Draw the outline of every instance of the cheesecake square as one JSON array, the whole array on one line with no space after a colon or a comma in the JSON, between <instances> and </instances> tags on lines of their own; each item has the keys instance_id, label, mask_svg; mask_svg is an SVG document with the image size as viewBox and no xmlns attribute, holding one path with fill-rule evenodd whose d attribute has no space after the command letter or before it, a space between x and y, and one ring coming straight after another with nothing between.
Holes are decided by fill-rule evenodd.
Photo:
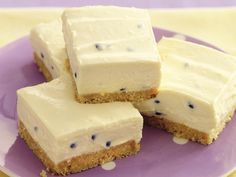
<instances>
[{"instance_id":1,"label":"cheesecake square","mask_svg":"<svg viewBox=\"0 0 236 177\"><path fill-rule=\"evenodd\" d=\"M74 97L74 92L72 84L72 80L69 75L61 77L50 82L31 87L24 88L17 91L18 98L17 103L17 110L19 126L19 134L25 141L29 147L43 163L48 171L58 175L65 175L80 172L87 169L95 167L109 161L122 158L131 155L136 154L140 149L140 142L142 135L143 119L137 109L135 109L131 103L118 102L98 104L81 104L76 101Z\"/></svg>"},{"instance_id":2,"label":"cheesecake square","mask_svg":"<svg viewBox=\"0 0 236 177\"><path fill-rule=\"evenodd\" d=\"M65 10L62 16L62 26L71 72L74 82L77 100L82 103L98 103L118 101L126 101L137 102L155 97L158 92L161 76L160 67L161 67L159 54L157 49L149 15L147 10L132 8L105 6L95 6L91 7L85 7Z\"/></svg>"},{"instance_id":3,"label":"cheesecake square","mask_svg":"<svg viewBox=\"0 0 236 177\"><path fill-rule=\"evenodd\" d=\"M160 128L172 133L176 136L181 137L204 144L211 144L219 135L225 126L227 122L231 120L236 106L236 59L235 57L214 49L193 43L175 39L168 38L164 38L158 43L158 47L162 60L162 81L160 86L159 93L155 98L136 104L136 106L145 117L145 122L152 126Z\"/></svg>"}]
</instances>

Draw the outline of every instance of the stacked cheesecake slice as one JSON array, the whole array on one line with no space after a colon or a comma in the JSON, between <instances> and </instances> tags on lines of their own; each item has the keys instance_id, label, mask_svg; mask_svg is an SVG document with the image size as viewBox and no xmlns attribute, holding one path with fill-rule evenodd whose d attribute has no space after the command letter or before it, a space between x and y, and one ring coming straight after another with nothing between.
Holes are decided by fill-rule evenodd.
<instances>
[{"instance_id":1,"label":"stacked cheesecake slice","mask_svg":"<svg viewBox=\"0 0 236 177\"><path fill-rule=\"evenodd\" d=\"M187 42L174 39L163 38L158 44L158 48L162 59L162 81L160 86L159 93L156 98L136 104L140 112L146 116L146 122L150 125L164 129L178 136L205 144L211 144L218 136L225 126L228 121L230 121L236 107L236 58L211 48Z\"/></svg>"},{"instance_id":2,"label":"stacked cheesecake slice","mask_svg":"<svg viewBox=\"0 0 236 177\"><path fill-rule=\"evenodd\" d=\"M160 62L150 21L147 11L133 8L103 7L86 7L64 11L63 20L59 20L46 24L39 25L32 30L30 37L34 52L35 61L48 81L53 81L36 86L24 88L18 91L18 101L17 108L19 120L19 132L21 136L49 170L57 174L66 174L79 172L86 169L91 168L103 163L137 153L140 148L140 142L142 135L143 119L137 109L129 102L117 102L121 101L137 101L155 97L160 80ZM148 47L142 48L147 43ZM67 52L69 56L68 62ZM66 42L65 46L64 37Z\"/></svg>"},{"instance_id":3,"label":"stacked cheesecake slice","mask_svg":"<svg viewBox=\"0 0 236 177\"><path fill-rule=\"evenodd\" d=\"M63 24L63 30L67 51L72 73L76 87L77 98L80 103L95 103L119 101L129 101L136 102L155 97L157 93L157 89L160 83L160 58L158 54L154 36L149 16L147 10L139 10L132 8L122 8L110 7L108 11L106 7L91 7L87 8L75 9L65 11L62 16Z\"/></svg>"}]
</instances>

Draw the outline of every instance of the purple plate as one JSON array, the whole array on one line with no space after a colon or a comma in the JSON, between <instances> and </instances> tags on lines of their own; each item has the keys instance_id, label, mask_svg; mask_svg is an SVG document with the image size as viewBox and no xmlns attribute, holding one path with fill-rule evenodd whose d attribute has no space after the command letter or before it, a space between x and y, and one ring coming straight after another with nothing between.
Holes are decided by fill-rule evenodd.
<instances>
[{"instance_id":1,"label":"purple plate","mask_svg":"<svg viewBox=\"0 0 236 177\"><path fill-rule=\"evenodd\" d=\"M236 141L235 137L236 133L236 119L233 119L224 130L217 141L211 145L205 146L195 143L177 139L165 132L151 127L145 127L141 144L142 145L140 153L138 155L115 161L78 174L70 175L72 177L89 177L93 176L100 177L119 177L117 176L128 177L132 176L139 177L158 177L156 176L165 177L204 177L219 177L236 167ZM45 81L43 77L38 71L36 66L33 61L32 50L27 37L22 38L0 49L0 127L1 131L0 136L0 165L2 170L11 176L32 177L38 177L40 172L44 167L40 161L19 137L17 133L16 110L16 90L23 87L39 84ZM190 41L215 48L217 48L202 41L195 39L191 37L162 29L153 29L158 42L162 36L171 37L175 37Z\"/></svg>"}]
</instances>

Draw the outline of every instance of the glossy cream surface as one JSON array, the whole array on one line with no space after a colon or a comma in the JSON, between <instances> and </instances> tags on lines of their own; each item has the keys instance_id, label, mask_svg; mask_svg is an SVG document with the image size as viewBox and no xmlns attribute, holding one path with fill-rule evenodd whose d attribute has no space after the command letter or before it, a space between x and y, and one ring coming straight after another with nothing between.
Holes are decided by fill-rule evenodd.
<instances>
[{"instance_id":1,"label":"glossy cream surface","mask_svg":"<svg viewBox=\"0 0 236 177\"><path fill-rule=\"evenodd\" d=\"M145 90L153 88L158 88L161 76L160 71L160 58L157 49L148 11L140 9L109 6L94 6L92 7L85 7L66 10L62 15L63 27L63 31L67 50L72 70L77 77L74 77L78 92L80 94L106 93L119 92L121 88L125 88L127 92Z\"/></svg>"}]
</instances>

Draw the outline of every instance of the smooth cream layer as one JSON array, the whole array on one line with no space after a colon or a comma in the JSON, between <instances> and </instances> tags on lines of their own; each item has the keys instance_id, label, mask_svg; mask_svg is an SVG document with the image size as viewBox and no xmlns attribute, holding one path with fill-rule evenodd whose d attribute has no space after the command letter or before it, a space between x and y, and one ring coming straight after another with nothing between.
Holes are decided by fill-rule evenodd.
<instances>
[{"instance_id":1,"label":"smooth cream layer","mask_svg":"<svg viewBox=\"0 0 236 177\"><path fill-rule=\"evenodd\" d=\"M126 92L131 91L136 91L145 90L159 87L161 75L160 72L160 58L156 46L149 15L146 10L108 6L95 6L66 10L63 14L63 29L66 46L70 62L78 92L80 94L107 93L118 92L125 89Z\"/></svg>"},{"instance_id":2,"label":"smooth cream layer","mask_svg":"<svg viewBox=\"0 0 236 177\"><path fill-rule=\"evenodd\" d=\"M213 49L202 46L181 40L164 38L159 42L158 47L162 60L162 81L160 87L159 93L155 99L149 100L137 105L138 108L144 115L155 116L169 119L175 122L183 124L200 131L213 134L220 125L226 119L230 112L234 110L236 105L236 58Z\"/></svg>"},{"instance_id":3,"label":"smooth cream layer","mask_svg":"<svg viewBox=\"0 0 236 177\"><path fill-rule=\"evenodd\" d=\"M67 56L65 48L65 43L63 37L62 28L62 24L60 19L47 23L43 23L38 25L31 30L30 35L30 40L34 51L37 55L42 61L45 65L51 74L53 78L56 78L63 74L66 71L65 66L65 62L67 58Z\"/></svg>"},{"instance_id":4,"label":"smooth cream layer","mask_svg":"<svg viewBox=\"0 0 236 177\"><path fill-rule=\"evenodd\" d=\"M46 83L36 86L24 88L17 91L18 97L17 110L19 118L23 123L35 141L39 144L54 163L58 163L62 161L73 157L95 152L121 144L131 140L133 140L139 143L141 139L142 135L143 119L139 112L135 109L131 103L119 103L119 102L99 104L80 104L75 101L71 78L67 75Z\"/></svg>"}]
</instances>

